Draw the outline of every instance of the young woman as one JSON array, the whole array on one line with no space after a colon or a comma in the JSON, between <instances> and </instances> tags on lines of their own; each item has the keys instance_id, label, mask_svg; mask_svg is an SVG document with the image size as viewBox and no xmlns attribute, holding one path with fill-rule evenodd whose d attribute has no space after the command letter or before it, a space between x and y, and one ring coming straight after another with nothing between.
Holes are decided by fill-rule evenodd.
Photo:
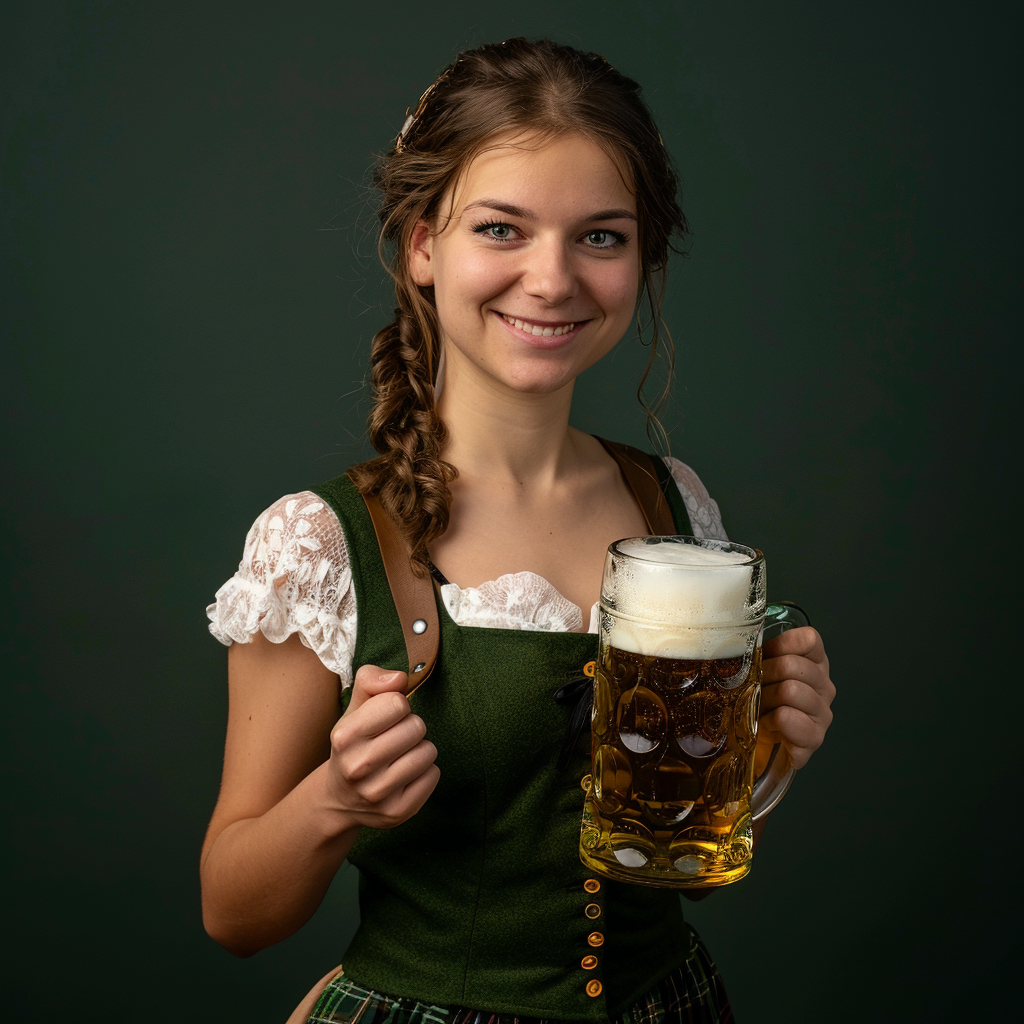
<instances>
[{"instance_id":1,"label":"young woman","mask_svg":"<svg viewBox=\"0 0 1024 1024\"><path fill-rule=\"evenodd\" d=\"M222 788L202 853L203 914L208 933L231 951L246 956L293 933L311 916L346 857L361 870L361 924L340 972L322 994L311 1021L376 1019L714 1021L731 1019L720 977L671 893L592 878L579 861L580 778L590 769L586 738L572 748L570 768L556 766L570 713L552 695L596 655L596 607L605 552L612 540L650 533L650 517L623 471L630 456L568 424L575 379L622 341L646 304L656 347L662 276L673 239L686 233L667 152L635 85L599 57L554 44L517 39L463 53L428 90L377 170L383 245L390 246L397 301L395 319L373 341L371 439L380 457L317 489L286 496L256 519L238 572L210 608L213 635L229 644L230 709ZM782 742L799 769L824 739L834 693L820 636L806 627L766 644L759 743ZM419 578L433 577L438 605L438 659L428 682L410 697L405 643L366 496L394 523ZM650 462L679 533L724 537L718 509L689 467L667 458Z\"/></svg>"}]
</instances>

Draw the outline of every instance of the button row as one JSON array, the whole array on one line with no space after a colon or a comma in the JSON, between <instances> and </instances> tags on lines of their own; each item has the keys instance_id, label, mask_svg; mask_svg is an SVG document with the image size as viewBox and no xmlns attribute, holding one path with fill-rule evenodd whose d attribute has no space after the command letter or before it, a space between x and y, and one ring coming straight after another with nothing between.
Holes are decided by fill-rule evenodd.
<instances>
[{"instance_id":1,"label":"button row","mask_svg":"<svg viewBox=\"0 0 1024 1024\"><path fill-rule=\"evenodd\" d=\"M585 986L586 994L590 997L597 997L603 992L603 984L598 979L590 979ZM583 884L584 890L589 894L593 895L599 892L602 888L600 880L596 878L587 878ZM601 916L602 908L598 903L589 903L584 909L584 913L587 918L593 920ZM585 970L594 970L598 965L598 957L592 954L588 954L581 959L581 967ZM604 935L599 931L593 931L588 935L587 942L594 949L604 944ZM590 781L588 776L585 782Z\"/></svg>"}]
</instances>

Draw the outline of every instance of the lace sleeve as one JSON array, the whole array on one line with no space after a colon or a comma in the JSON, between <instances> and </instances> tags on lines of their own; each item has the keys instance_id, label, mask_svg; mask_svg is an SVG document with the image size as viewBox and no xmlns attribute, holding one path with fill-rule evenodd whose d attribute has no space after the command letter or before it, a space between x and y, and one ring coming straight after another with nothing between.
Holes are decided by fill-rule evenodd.
<instances>
[{"instance_id":1,"label":"lace sleeve","mask_svg":"<svg viewBox=\"0 0 1024 1024\"><path fill-rule=\"evenodd\" d=\"M721 515L717 503L713 500L695 472L688 466L670 455L664 461L679 489L689 516L694 536L722 540L728 539L722 523Z\"/></svg>"},{"instance_id":2,"label":"lace sleeve","mask_svg":"<svg viewBox=\"0 0 1024 1024\"><path fill-rule=\"evenodd\" d=\"M257 630L277 644L298 632L301 642L314 651L326 667L340 676L343 688L351 684L353 655L356 632L356 607L349 557L343 531L334 511L311 491L284 496L264 512L249 530L238 571L216 593L215 603L207 608L210 632L226 646L234 642L249 642Z\"/></svg>"}]
</instances>

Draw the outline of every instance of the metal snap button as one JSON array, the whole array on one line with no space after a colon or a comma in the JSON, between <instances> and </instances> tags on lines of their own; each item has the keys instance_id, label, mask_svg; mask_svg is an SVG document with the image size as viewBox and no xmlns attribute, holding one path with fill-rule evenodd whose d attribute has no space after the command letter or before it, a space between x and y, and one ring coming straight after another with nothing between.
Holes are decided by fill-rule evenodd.
<instances>
[{"instance_id":1,"label":"metal snap button","mask_svg":"<svg viewBox=\"0 0 1024 1024\"><path fill-rule=\"evenodd\" d=\"M601 982L596 979L591 979L586 986L586 992L588 996L593 997L599 996L603 990Z\"/></svg>"},{"instance_id":2,"label":"metal snap button","mask_svg":"<svg viewBox=\"0 0 1024 1024\"><path fill-rule=\"evenodd\" d=\"M593 955L586 955L581 961L581 967L587 970L592 970L598 965L598 958Z\"/></svg>"},{"instance_id":3,"label":"metal snap button","mask_svg":"<svg viewBox=\"0 0 1024 1024\"><path fill-rule=\"evenodd\" d=\"M428 627L427 623L423 618L413 621L412 628L415 634L424 634Z\"/></svg>"},{"instance_id":4,"label":"metal snap button","mask_svg":"<svg viewBox=\"0 0 1024 1024\"><path fill-rule=\"evenodd\" d=\"M589 878L584 883L584 888L587 892L592 894L598 892L601 887L600 881L594 878Z\"/></svg>"},{"instance_id":5,"label":"metal snap button","mask_svg":"<svg viewBox=\"0 0 1024 1024\"><path fill-rule=\"evenodd\" d=\"M594 919L600 916L601 912L601 907L595 903L591 903L586 906L584 912L587 917L591 919Z\"/></svg>"},{"instance_id":6,"label":"metal snap button","mask_svg":"<svg viewBox=\"0 0 1024 1024\"><path fill-rule=\"evenodd\" d=\"M587 940L590 946L595 947L600 947L604 941L604 937L602 933L595 931L590 934Z\"/></svg>"}]
</instances>

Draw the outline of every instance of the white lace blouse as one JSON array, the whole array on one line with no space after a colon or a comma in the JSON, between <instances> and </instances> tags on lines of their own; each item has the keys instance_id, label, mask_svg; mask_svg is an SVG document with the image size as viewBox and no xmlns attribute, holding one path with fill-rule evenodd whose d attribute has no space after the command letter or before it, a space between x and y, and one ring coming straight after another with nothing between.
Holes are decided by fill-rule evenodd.
<instances>
[{"instance_id":1,"label":"white lace blouse","mask_svg":"<svg viewBox=\"0 0 1024 1024\"><path fill-rule=\"evenodd\" d=\"M352 683L357 611L349 558L343 530L334 510L309 490L282 497L259 516L247 534L243 556L236 573L216 593L214 603L207 607L210 632L225 645L249 641L257 631L278 644L297 632L302 643L314 651L326 667L338 675L344 688ZM560 594L548 580L525 570L464 590L450 582L439 589L445 608L458 625L552 631L580 631L584 611ZM695 536L726 539L718 507L691 468L672 457L664 460L681 493ZM597 632L597 604L590 611L589 632Z\"/></svg>"}]
</instances>

